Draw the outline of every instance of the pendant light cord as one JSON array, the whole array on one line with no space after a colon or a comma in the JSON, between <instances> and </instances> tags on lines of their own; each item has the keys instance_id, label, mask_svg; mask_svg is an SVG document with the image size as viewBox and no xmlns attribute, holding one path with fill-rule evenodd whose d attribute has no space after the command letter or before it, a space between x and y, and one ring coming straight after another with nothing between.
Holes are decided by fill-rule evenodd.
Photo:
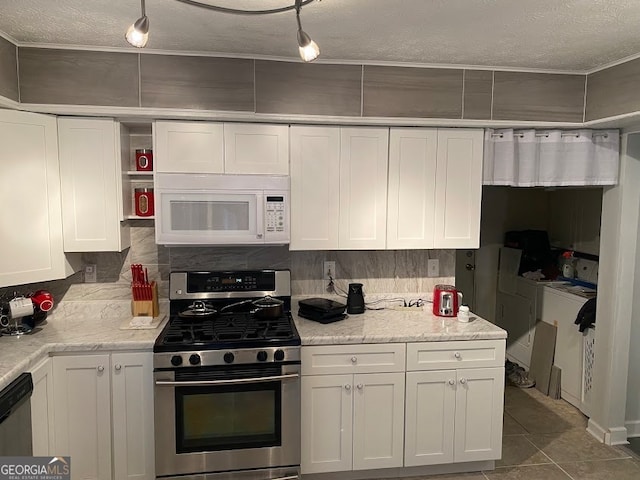
<instances>
[{"instance_id":1,"label":"pendant light cord","mask_svg":"<svg viewBox=\"0 0 640 480\"><path fill-rule=\"evenodd\" d=\"M273 9L261 10L248 10L236 9L207 4L202 3L196 0L175 0L189 5L220 12L241 15L263 15L267 14L280 13L294 9L299 13L300 7L304 6L314 1L315 0L296 0L293 5Z\"/></svg>"}]
</instances>

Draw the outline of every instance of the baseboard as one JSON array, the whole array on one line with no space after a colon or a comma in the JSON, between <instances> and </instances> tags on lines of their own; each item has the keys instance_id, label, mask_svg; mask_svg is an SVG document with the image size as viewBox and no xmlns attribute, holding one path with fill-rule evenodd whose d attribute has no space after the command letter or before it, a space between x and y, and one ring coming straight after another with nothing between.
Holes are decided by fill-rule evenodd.
<instances>
[{"instance_id":1,"label":"baseboard","mask_svg":"<svg viewBox=\"0 0 640 480\"><path fill-rule=\"evenodd\" d=\"M635 437L640 437L640 420L636 420L632 421L627 421L625 422L625 426L627 430L627 436L628 438Z\"/></svg>"},{"instance_id":2,"label":"baseboard","mask_svg":"<svg viewBox=\"0 0 640 480\"><path fill-rule=\"evenodd\" d=\"M622 445L627 444L627 428L623 427L616 427L609 429L605 429L603 428L590 418L587 427L587 432L591 434L595 438L602 443L609 445Z\"/></svg>"},{"instance_id":3,"label":"baseboard","mask_svg":"<svg viewBox=\"0 0 640 480\"><path fill-rule=\"evenodd\" d=\"M607 438L605 438L605 443L608 445L624 445L628 444L627 438L628 436L627 428L623 427L616 427L610 429Z\"/></svg>"},{"instance_id":4,"label":"baseboard","mask_svg":"<svg viewBox=\"0 0 640 480\"><path fill-rule=\"evenodd\" d=\"M486 471L491 471L495 469L495 460L482 461L414 467L403 467L372 470L367 470L340 472L307 474L303 474L304 480L346 480L383 479L409 477L419 477L436 475L462 473Z\"/></svg>"},{"instance_id":5,"label":"baseboard","mask_svg":"<svg viewBox=\"0 0 640 480\"><path fill-rule=\"evenodd\" d=\"M603 443L605 442L605 438L607 431L590 418L587 425L587 432L589 433L600 442Z\"/></svg>"}]
</instances>

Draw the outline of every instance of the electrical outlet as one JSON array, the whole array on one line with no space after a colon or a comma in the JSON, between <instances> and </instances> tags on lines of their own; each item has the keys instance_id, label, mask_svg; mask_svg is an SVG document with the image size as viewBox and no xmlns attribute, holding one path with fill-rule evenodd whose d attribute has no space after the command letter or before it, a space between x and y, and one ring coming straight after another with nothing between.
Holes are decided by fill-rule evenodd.
<instances>
[{"instance_id":1,"label":"electrical outlet","mask_svg":"<svg viewBox=\"0 0 640 480\"><path fill-rule=\"evenodd\" d=\"M326 280L330 280L331 276L335 281L336 277L336 262L334 261L324 261L323 264L323 279Z\"/></svg>"},{"instance_id":2,"label":"electrical outlet","mask_svg":"<svg viewBox=\"0 0 640 480\"><path fill-rule=\"evenodd\" d=\"M96 283L97 281L97 266L94 264L89 264L84 266L84 282L87 283Z\"/></svg>"},{"instance_id":3,"label":"electrical outlet","mask_svg":"<svg viewBox=\"0 0 640 480\"><path fill-rule=\"evenodd\" d=\"M428 259L427 268L427 276L430 277L438 277L439 275L439 259Z\"/></svg>"}]
</instances>

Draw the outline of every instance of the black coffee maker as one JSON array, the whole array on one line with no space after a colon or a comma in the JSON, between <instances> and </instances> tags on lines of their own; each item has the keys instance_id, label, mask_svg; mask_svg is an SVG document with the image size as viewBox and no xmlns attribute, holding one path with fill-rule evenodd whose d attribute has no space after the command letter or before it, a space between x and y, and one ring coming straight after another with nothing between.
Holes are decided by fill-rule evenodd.
<instances>
[{"instance_id":1,"label":"black coffee maker","mask_svg":"<svg viewBox=\"0 0 640 480\"><path fill-rule=\"evenodd\" d=\"M347 306L347 314L360 314L364 313L365 309L365 305L363 293L363 284L359 283L350 283L348 287Z\"/></svg>"}]
</instances>

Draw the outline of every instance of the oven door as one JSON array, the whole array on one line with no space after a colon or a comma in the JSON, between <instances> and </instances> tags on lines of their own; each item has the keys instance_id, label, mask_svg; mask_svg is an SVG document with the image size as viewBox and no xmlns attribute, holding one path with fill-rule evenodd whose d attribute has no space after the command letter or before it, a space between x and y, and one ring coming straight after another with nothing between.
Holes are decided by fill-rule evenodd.
<instances>
[{"instance_id":1,"label":"oven door","mask_svg":"<svg viewBox=\"0 0 640 480\"><path fill-rule=\"evenodd\" d=\"M183 369L155 372L155 418L156 476L210 473L295 466L300 465L300 365L261 365Z\"/></svg>"}]
</instances>

